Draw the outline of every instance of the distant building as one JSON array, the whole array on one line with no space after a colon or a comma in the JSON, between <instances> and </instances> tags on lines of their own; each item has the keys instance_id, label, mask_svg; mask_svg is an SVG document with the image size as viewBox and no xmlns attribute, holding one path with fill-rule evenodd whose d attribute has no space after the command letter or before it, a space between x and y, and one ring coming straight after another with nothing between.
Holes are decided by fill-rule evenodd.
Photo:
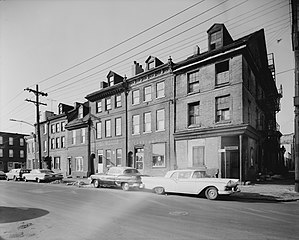
<instances>
[{"instance_id":1,"label":"distant building","mask_svg":"<svg viewBox=\"0 0 299 240\"><path fill-rule=\"evenodd\" d=\"M281 140L281 145L284 149L284 156L283 154L284 160L284 166L289 170L294 170L295 164L294 159L294 134L292 133L290 134L286 134L282 135Z\"/></svg>"},{"instance_id":2,"label":"distant building","mask_svg":"<svg viewBox=\"0 0 299 240\"><path fill-rule=\"evenodd\" d=\"M0 170L6 172L14 168L22 168L26 167L27 148L26 145L25 137L29 135L15 133L5 132L0 132Z\"/></svg>"}]
</instances>

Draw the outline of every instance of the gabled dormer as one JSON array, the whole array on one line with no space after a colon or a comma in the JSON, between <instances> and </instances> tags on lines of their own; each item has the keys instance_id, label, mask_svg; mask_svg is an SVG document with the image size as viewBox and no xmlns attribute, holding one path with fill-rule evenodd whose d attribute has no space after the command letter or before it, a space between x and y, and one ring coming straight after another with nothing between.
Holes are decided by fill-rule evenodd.
<instances>
[{"instance_id":1,"label":"gabled dormer","mask_svg":"<svg viewBox=\"0 0 299 240\"><path fill-rule=\"evenodd\" d=\"M229 33L224 24L215 23L207 32L208 34L208 49L209 51L221 48L233 42L233 40Z\"/></svg>"},{"instance_id":2,"label":"gabled dormer","mask_svg":"<svg viewBox=\"0 0 299 240\"><path fill-rule=\"evenodd\" d=\"M157 58L152 56L149 56L145 62L146 64L146 70L149 70L159 66L163 64L164 63Z\"/></svg>"},{"instance_id":3,"label":"gabled dormer","mask_svg":"<svg viewBox=\"0 0 299 240\"><path fill-rule=\"evenodd\" d=\"M115 86L113 85L120 83L121 81L122 83L124 78L116 73L112 71L110 71L107 76L107 79L108 87Z\"/></svg>"},{"instance_id":4,"label":"gabled dormer","mask_svg":"<svg viewBox=\"0 0 299 240\"><path fill-rule=\"evenodd\" d=\"M60 103L59 102L58 109L58 113L59 115L65 113L66 113L71 110L75 108L74 107L66 104Z\"/></svg>"}]
</instances>

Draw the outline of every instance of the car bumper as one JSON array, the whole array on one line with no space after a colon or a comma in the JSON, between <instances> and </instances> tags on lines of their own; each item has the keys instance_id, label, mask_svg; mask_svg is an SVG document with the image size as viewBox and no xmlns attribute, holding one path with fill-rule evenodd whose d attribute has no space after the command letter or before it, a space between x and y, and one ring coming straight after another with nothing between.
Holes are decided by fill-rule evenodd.
<instances>
[{"instance_id":1,"label":"car bumper","mask_svg":"<svg viewBox=\"0 0 299 240\"><path fill-rule=\"evenodd\" d=\"M144 188L144 184L142 183L134 183L129 185L131 189L132 188L136 188L143 189Z\"/></svg>"},{"instance_id":2,"label":"car bumper","mask_svg":"<svg viewBox=\"0 0 299 240\"><path fill-rule=\"evenodd\" d=\"M221 190L217 192L221 195L229 195L236 192L240 192L240 189L238 185L229 190Z\"/></svg>"}]
</instances>

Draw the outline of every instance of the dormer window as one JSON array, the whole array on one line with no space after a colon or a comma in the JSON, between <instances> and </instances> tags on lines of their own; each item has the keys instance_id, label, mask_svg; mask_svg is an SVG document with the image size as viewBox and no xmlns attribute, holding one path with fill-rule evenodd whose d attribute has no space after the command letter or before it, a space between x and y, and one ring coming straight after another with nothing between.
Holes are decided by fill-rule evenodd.
<instances>
[{"instance_id":1,"label":"dormer window","mask_svg":"<svg viewBox=\"0 0 299 240\"><path fill-rule=\"evenodd\" d=\"M210 38L210 50L218 49L218 48L222 47L222 32L220 31L216 31L218 32L211 33Z\"/></svg>"},{"instance_id":2,"label":"dormer window","mask_svg":"<svg viewBox=\"0 0 299 240\"><path fill-rule=\"evenodd\" d=\"M78 118L81 119L83 118L83 107L81 107L83 106L79 107L78 114Z\"/></svg>"},{"instance_id":3,"label":"dormer window","mask_svg":"<svg viewBox=\"0 0 299 240\"><path fill-rule=\"evenodd\" d=\"M114 75L110 75L112 76L109 76L108 81L108 86L113 86L114 84Z\"/></svg>"},{"instance_id":4,"label":"dormer window","mask_svg":"<svg viewBox=\"0 0 299 240\"><path fill-rule=\"evenodd\" d=\"M151 69L155 67L155 63L156 62L152 61L148 63L148 69Z\"/></svg>"},{"instance_id":5,"label":"dormer window","mask_svg":"<svg viewBox=\"0 0 299 240\"><path fill-rule=\"evenodd\" d=\"M63 110L62 105L59 105L58 110L58 114L62 114L63 112Z\"/></svg>"}]
</instances>

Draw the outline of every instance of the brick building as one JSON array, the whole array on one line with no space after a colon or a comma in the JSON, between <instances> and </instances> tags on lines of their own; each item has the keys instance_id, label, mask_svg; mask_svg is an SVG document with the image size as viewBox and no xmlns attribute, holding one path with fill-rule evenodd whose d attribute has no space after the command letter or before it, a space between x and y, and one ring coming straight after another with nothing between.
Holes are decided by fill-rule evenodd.
<instances>
[{"instance_id":1,"label":"brick building","mask_svg":"<svg viewBox=\"0 0 299 240\"><path fill-rule=\"evenodd\" d=\"M0 132L0 170L6 172L14 168L24 168L26 165L27 150L25 138L27 135L15 133L5 132Z\"/></svg>"},{"instance_id":2,"label":"brick building","mask_svg":"<svg viewBox=\"0 0 299 240\"><path fill-rule=\"evenodd\" d=\"M279 139L281 135L276 122L276 113L279 109L279 100L281 96L276 87L274 76L274 64L269 64L263 29L236 40L232 38L223 24L214 24L207 32L209 50L200 54L199 47L196 53L185 60L174 64L170 58L166 64L151 55L145 62L145 70L140 63L134 62L133 69L133 76L127 79L111 71L107 76L107 81L100 82L100 89L86 96L90 103L90 109L92 126L91 135L92 142L91 147L95 157L92 163L95 167L95 171L103 171L111 165L123 165L137 167L143 174L162 175L169 169L180 168L204 168L218 172L221 177L235 177L243 180L252 179L257 171L270 170L275 168L279 160Z\"/></svg>"}]
</instances>

